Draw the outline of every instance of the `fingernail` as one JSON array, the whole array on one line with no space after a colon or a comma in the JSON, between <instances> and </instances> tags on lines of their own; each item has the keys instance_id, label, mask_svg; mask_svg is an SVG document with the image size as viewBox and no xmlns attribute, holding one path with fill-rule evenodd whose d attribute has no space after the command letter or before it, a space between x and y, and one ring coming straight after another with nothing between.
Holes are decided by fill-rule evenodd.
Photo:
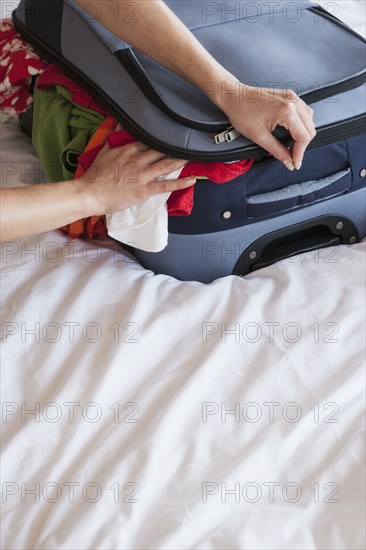
<instances>
[{"instance_id":1,"label":"fingernail","mask_svg":"<svg viewBox=\"0 0 366 550\"><path fill-rule=\"evenodd\" d=\"M296 170L300 170L302 165L302 162L296 163L295 161L294 164Z\"/></svg>"},{"instance_id":2,"label":"fingernail","mask_svg":"<svg viewBox=\"0 0 366 550\"><path fill-rule=\"evenodd\" d=\"M192 184L196 183L196 179L192 178L187 178L186 181L187 184Z\"/></svg>"},{"instance_id":3,"label":"fingernail","mask_svg":"<svg viewBox=\"0 0 366 550\"><path fill-rule=\"evenodd\" d=\"M291 162L286 161L282 164L284 164L288 170L293 171L294 171L295 167L293 163Z\"/></svg>"}]
</instances>

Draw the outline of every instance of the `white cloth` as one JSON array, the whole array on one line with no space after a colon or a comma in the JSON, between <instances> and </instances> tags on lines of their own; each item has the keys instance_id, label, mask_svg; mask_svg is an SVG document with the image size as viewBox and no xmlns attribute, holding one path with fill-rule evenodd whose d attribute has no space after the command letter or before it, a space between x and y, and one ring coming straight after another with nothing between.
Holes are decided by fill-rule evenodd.
<instances>
[{"instance_id":1,"label":"white cloth","mask_svg":"<svg viewBox=\"0 0 366 550\"><path fill-rule=\"evenodd\" d=\"M171 193L163 193L154 196L143 202L132 207L116 213L110 214L106 216L108 234L116 240L144 251L154 252L158 252L162 250L166 247L168 240L168 222L167 201ZM182 167L164 176L159 177L158 179L177 179L181 173Z\"/></svg>"}]
</instances>

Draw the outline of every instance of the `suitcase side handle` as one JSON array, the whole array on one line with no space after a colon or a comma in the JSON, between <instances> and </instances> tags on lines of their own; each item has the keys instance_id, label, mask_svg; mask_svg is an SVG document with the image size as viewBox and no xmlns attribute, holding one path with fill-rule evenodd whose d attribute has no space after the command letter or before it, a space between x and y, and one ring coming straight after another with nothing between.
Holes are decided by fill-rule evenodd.
<instances>
[{"instance_id":1,"label":"suitcase side handle","mask_svg":"<svg viewBox=\"0 0 366 550\"><path fill-rule=\"evenodd\" d=\"M235 265L232 274L242 276L254 271L268 266L278 261L303 253L322 248L344 244L352 244L359 241L359 233L353 222L346 217L335 215L320 216L267 234L254 242L244 250Z\"/></svg>"}]
</instances>

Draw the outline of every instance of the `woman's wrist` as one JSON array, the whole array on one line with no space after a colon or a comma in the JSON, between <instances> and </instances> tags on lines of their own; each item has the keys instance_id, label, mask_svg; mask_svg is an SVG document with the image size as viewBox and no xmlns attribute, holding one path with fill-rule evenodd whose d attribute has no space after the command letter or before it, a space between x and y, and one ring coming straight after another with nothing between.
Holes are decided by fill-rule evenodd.
<instances>
[{"instance_id":1,"label":"woman's wrist","mask_svg":"<svg viewBox=\"0 0 366 550\"><path fill-rule=\"evenodd\" d=\"M227 114L231 109L233 104L237 104L241 99L243 89L243 85L236 77L226 70L222 68L216 72L214 78L212 78L210 82L204 82L204 91L213 103L224 112Z\"/></svg>"},{"instance_id":2,"label":"woman's wrist","mask_svg":"<svg viewBox=\"0 0 366 550\"><path fill-rule=\"evenodd\" d=\"M101 215L105 213L103 207L100 195L97 191L95 186L94 186L84 177L82 176L72 181L71 181L73 193L76 201L80 210L80 219L96 215Z\"/></svg>"}]
</instances>

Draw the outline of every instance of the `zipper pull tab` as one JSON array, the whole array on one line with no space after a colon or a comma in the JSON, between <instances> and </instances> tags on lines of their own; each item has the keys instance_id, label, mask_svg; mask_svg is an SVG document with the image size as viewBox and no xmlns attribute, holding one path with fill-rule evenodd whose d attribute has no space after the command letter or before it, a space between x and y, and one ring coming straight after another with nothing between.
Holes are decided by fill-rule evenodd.
<instances>
[{"instance_id":1,"label":"zipper pull tab","mask_svg":"<svg viewBox=\"0 0 366 550\"><path fill-rule=\"evenodd\" d=\"M241 134L234 129L233 126L229 126L226 130L220 133L215 136L215 143L218 144L225 142L223 141L229 142L241 136Z\"/></svg>"},{"instance_id":2,"label":"zipper pull tab","mask_svg":"<svg viewBox=\"0 0 366 550\"><path fill-rule=\"evenodd\" d=\"M242 135L234 129L233 129L229 131L225 134L225 140L228 142L230 142L236 139Z\"/></svg>"},{"instance_id":3,"label":"zipper pull tab","mask_svg":"<svg viewBox=\"0 0 366 550\"><path fill-rule=\"evenodd\" d=\"M215 136L215 143L217 144L224 143L222 142L226 141L226 134L234 127L230 126L227 129L220 133L216 135Z\"/></svg>"}]
</instances>

